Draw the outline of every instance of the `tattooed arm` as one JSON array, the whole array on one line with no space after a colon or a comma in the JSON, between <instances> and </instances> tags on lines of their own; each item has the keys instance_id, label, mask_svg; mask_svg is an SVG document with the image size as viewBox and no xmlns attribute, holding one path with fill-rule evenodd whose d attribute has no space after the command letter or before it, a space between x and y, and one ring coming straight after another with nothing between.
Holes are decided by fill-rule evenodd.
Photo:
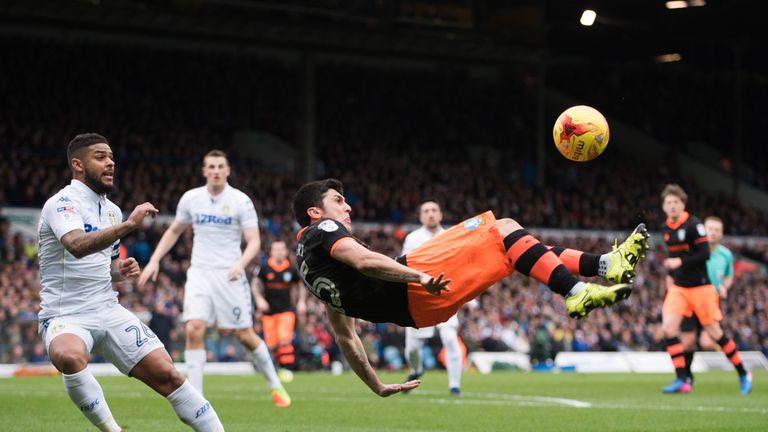
<instances>
[{"instance_id":1,"label":"tattooed arm","mask_svg":"<svg viewBox=\"0 0 768 432\"><path fill-rule=\"evenodd\" d=\"M369 277L392 282L401 282L405 283L412 282L419 283L432 294L438 294L444 290L449 290L447 285L451 280L442 280L442 274L435 278L427 274L408 267L382 254L370 250L348 237L349 240L343 239L333 251L333 258L350 266Z\"/></svg>"},{"instance_id":2,"label":"tattooed arm","mask_svg":"<svg viewBox=\"0 0 768 432\"><path fill-rule=\"evenodd\" d=\"M411 390L419 385L420 381L416 380L401 384L393 384L389 385L382 383L369 362L362 343L356 332L354 322L354 318L343 315L326 306L327 313L332 327L335 334L336 341L354 372L373 392L382 397L386 397L404 390Z\"/></svg>"}]
</instances>

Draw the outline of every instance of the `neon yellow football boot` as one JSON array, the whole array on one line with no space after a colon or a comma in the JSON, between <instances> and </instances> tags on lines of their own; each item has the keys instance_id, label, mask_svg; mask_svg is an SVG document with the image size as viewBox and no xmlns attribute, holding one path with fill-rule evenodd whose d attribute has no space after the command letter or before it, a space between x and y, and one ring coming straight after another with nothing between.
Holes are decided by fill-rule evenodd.
<instances>
[{"instance_id":1,"label":"neon yellow football boot","mask_svg":"<svg viewBox=\"0 0 768 432\"><path fill-rule=\"evenodd\" d=\"M626 283L631 283L635 276L635 267L639 260L645 257L646 253L649 248L649 235L644 224L640 223L624 242L618 245L616 239L612 251L607 254L609 257L609 263L605 275L605 279L615 284Z\"/></svg>"},{"instance_id":2,"label":"neon yellow football boot","mask_svg":"<svg viewBox=\"0 0 768 432\"><path fill-rule=\"evenodd\" d=\"M291 399L284 387L278 387L271 390L271 396L273 400L274 406L282 408L289 407L291 404Z\"/></svg>"},{"instance_id":3,"label":"neon yellow football boot","mask_svg":"<svg viewBox=\"0 0 768 432\"><path fill-rule=\"evenodd\" d=\"M619 284L611 286L604 286L593 283L585 283L584 287L577 293L565 299L566 308L570 317L579 319L586 316L591 310L612 305L629 297L632 291L632 286L628 284Z\"/></svg>"}]
</instances>

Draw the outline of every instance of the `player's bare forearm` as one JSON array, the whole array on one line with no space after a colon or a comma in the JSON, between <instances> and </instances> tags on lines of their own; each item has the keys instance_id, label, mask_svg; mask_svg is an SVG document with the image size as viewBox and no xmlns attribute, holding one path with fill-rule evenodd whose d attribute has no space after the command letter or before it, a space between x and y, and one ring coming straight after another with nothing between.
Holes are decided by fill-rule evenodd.
<instances>
[{"instance_id":1,"label":"player's bare forearm","mask_svg":"<svg viewBox=\"0 0 768 432\"><path fill-rule=\"evenodd\" d=\"M260 248L260 239L257 238L248 242L246 247L240 259L240 263L243 268L247 267L250 262L258 255Z\"/></svg>"},{"instance_id":2,"label":"player's bare forearm","mask_svg":"<svg viewBox=\"0 0 768 432\"><path fill-rule=\"evenodd\" d=\"M253 278L251 285L251 291L255 301L259 301L264 300L264 299L261 293L261 285L262 285L259 279L257 278Z\"/></svg>"},{"instance_id":3,"label":"player's bare forearm","mask_svg":"<svg viewBox=\"0 0 768 432\"><path fill-rule=\"evenodd\" d=\"M137 228L134 224L127 222L122 223L102 230L93 231L87 234L82 230L74 230L62 236L61 241L62 245L74 256L78 259L103 250L110 246L118 240Z\"/></svg>"},{"instance_id":4,"label":"player's bare forearm","mask_svg":"<svg viewBox=\"0 0 768 432\"><path fill-rule=\"evenodd\" d=\"M163 234L154 251L150 259L152 261L159 262L170 250L184 231L187 226L176 221L175 220Z\"/></svg>"},{"instance_id":5,"label":"player's bare forearm","mask_svg":"<svg viewBox=\"0 0 768 432\"><path fill-rule=\"evenodd\" d=\"M239 261L242 268L246 268L253 259L257 257L261 246L260 236L258 228L247 228L243 230L244 237L246 241L246 247Z\"/></svg>"},{"instance_id":6,"label":"player's bare forearm","mask_svg":"<svg viewBox=\"0 0 768 432\"><path fill-rule=\"evenodd\" d=\"M394 260L382 254L369 250L355 241L348 240L340 243L336 247L332 255L333 258L341 262L354 268L364 274L371 277L392 282L419 282L422 273L408 267L400 264Z\"/></svg>"},{"instance_id":7,"label":"player's bare forearm","mask_svg":"<svg viewBox=\"0 0 768 432\"><path fill-rule=\"evenodd\" d=\"M306 303L307 294L307 290L299 283L298 283L294 285L298 293L298 302L304 304Z\"/></svg>"},{"instance_id":8,"label":"player's bare forearm","mask_svg":"<svg viewBox=\"0 0 768 432\"><path fill-rule=\"evenodd\" d=\"M383 385L368 361L367 355L354 327L354 318L345 316L326 307L327 312L330 322L335 334L336 341L348 362L353 370L364 383L375 393L380 394Z\"/></svg>"},{"instance_id":9,"label":"player's bare forearm","mask_svg":"<svg viewBox=\"0 0 768 432\"><path fill-rule=\"evenodd\" d=\"M366 256L359 269L364 274L371 277L392 282L419 282L422 273L403 265L392 259L384 255L372 251L370 255Z\"/></svg>"},{"instance_id":10,"label":"player's bare forearm","mask_svg":"<svg viewBox=\"0 0 768 432\"><path fill-rule=\"evenodd\" d=\"M374 393L379 394L383 385L370 364L359 337L355 336L354 338L344 337L336 339L350 366L357 375Z\"/></svg>"},{"instance_id":11,"label":"player's bare forearm","mask_svg":"<svg viewBox=\"0 0 768 432\"><path fill-rule=\"evenodd\" d=\"M732 287L734 280L733 276L725 276L722 283L722 287L726 289L724 290L728 290Z\"/></svg>"}]
</instances>

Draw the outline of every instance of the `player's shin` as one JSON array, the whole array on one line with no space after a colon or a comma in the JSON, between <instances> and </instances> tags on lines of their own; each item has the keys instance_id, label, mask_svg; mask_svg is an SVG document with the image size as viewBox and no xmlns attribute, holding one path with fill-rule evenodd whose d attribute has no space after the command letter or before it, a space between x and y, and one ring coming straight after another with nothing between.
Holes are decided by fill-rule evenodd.
<instances>
[{"instance_id":1,"label":"player's shin","mask_svg":"<svg viewBox=\"0 0 768 432\"><path fill-rule=\"evenodd\" d=\"M608 257L572 249L554 246L549 248L560 259L563 264L571 273L587 277L600 276L604 275L607 265Z\"/></svg>"},{"instance_id":2,"label":"player's shin","mask_svg":"<svg viewBox=\"0 0 768 432\"><path fill-rule=\"evenodd\" d=\"M694 355L694 352L684 351L684 355L686 374L688 378L689 382L692 386L693 380L692 367L692 363Z\"/></svg>"},{"instance_id":3,"label":"player's shin","mask_svg":"<svg viewBox=\"0 0 768 432\"><path fill-rule=\"evenodd\" d=\"M507 254L515 270L523 274L528 275L540 282L549 286L551 290L563 296L573 294L572 289L580 283L567 269L557 255L524 230L518 230L504 237L504 245L507 250Z\"/></svg>"},{"instance_id":4,"label":"player's shin","mask_svg":"<svg viewBox=\"0 0 768 432\"><path fill-rule=\"evenodd\" d=\"M192 384L187 380L177 389L167 396L167 400L169 401L177 415L183 422L191 427L196 431L204 432L217 432L224 431L223 426L216 412L212 406Z\"/></svg>"},{"instance_id":5,"label":"player's shin","mask_svg":"<svg viewBox=\"0 0 768 432\"><path fill-rule=\"evenodd\" d=\"M203 393L203 381L204 369L206 361L206 353L205 349L191 349L189 350L185 350L185 361L187 368L187 377L190 383L201 393Z\"/></svg>"},{"instance_id":6,"label":"player's shin","mask_svg":"<svg viewBox=\"0 0 768 432\"><path fill-rule=\"evenodd\" d=\"M102 389L91 372L87 367L80 372L73 374L62 374L63 378L64 386L70 398L88 420L103 432L117 432L122 431L113 418L104 396Z\"/></svg>"},{"instance_id":7,"label":"player's shin","mask_svg":"<svg viewBox=\"0 0 768 432\"><path fill-rule=\"evenodd\" d=\"M665 339L666 352L670 355L678 379L682 381L686 380L688 376L686 368L685 354L683 345L681 342L679 336Z\"/></svg>"},{"instance_id":8,"label":"player's shin","mask_svg":"<svg viewBox=\"0 0 768 432\"><path fill-rule=\"evenodd\" d=\"M423 339L415 337L406 336L405 351L405 358L411 370L408 380L416 379L424 373L423 366L422 352L423 348Z\"/></svg>"},{"instance_id":9,"label":"player's shin","mask_svg":"<svg viewBox=\"0 0 768 432\"><path fill-rule=\"evenodd\" d=\"M441 340L445 349L445 361L449 384L449 389L459 389L461 385L462 355L457 332L454 328L447 327L441 329L440 334Z\"/></svg>"},{"instance_id":10,"label":"player's shin","mask_svg":"<svg viewBox=\"0 0 768 432\"><path fill-rule=\"evenodd\" d=\"M733 365L740 376L743 376L747 374L747 372L742 363L739 352L734 341L730 337L723 335L717 342L721 347L723 352L727 357L728 359Z\"/></svg>"},{"instance_id":11,"label":"player's shin","mask_svg":"<svg viewBox=\"0 0 768 432\"><path fill-rule=\"evenodd\" d=\"M265 377L270 388L273 389L282 387L282 385L277 374L268 349L265 342L261 342L256 349L252 352L253 356L252 360L254 368L262 373Z\"/></svg>"}]
</instances>

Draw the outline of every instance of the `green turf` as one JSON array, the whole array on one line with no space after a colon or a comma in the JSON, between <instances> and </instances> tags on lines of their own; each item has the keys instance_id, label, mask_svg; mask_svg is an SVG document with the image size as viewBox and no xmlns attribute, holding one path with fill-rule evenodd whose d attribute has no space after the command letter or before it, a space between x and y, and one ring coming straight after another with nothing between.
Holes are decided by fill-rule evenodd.
<instances>
[{"instance_id":1,"label":"green turf","mask_svg":"<svg viewBox=\"0 0 768 432\"><path fill-rule=\"evenodd\" d=\"M658 389L671 381L673 375L629 374L547 374L500 372L489 375L467 374L463 377L463 395L459 398L448 396L445 373L429 372L423 379L422 387L408 395L397 395L382 400L370 392L354 375L296 374L295 382L286 385L295 403L288 409L274 409L261 376L210 376L206 378L206 392L228 431L327 431L331 432L364 431L558 431L768 431L768 373L756 372L753 395L740 397L735 373L717 372L698 374L695 391L688 395L662 395ZM0 380L0 431L78 431L93 430L65 395L60 377L30 377ZM178 421L167 402L137 381L121 377L100 378L114 416L127 432L189 430ZM398 382L405 374L381 374L388 382Z\"/></svg>"}]
</instances>

